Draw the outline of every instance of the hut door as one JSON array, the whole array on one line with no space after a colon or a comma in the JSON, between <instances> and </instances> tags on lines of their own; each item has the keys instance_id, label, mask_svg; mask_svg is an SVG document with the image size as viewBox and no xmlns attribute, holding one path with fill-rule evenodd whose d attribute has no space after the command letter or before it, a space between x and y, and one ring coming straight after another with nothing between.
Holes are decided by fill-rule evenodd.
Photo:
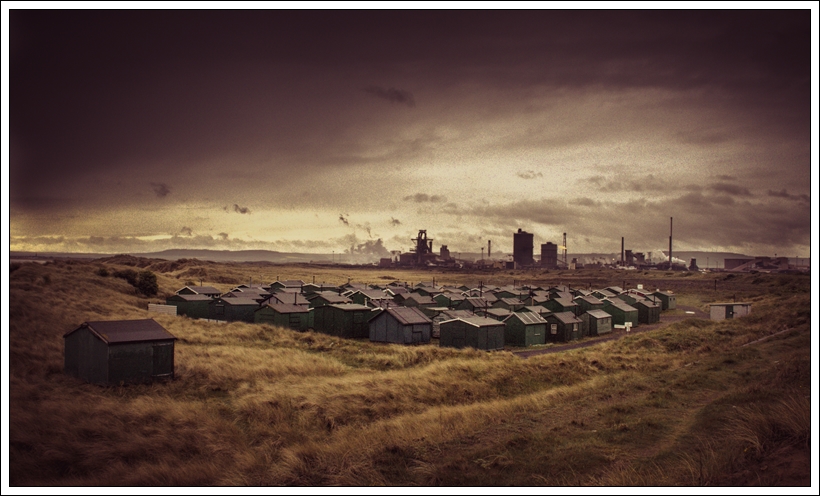
<instances>
[{"instance_id":1,"label":"hut door","mask_svg":"<svg viewBox=\"0 0 820 496\"><path fill-rule=\"evenodd\" d=\"M729 305L726 305L725 308L725 318L728 319L732 319L733 317L734 312L733 311L733 306Z\"/></svg>"},{"instance_id":2,"label":"hut door","mask_svg":"<svg viewBox=\"0 0 820 496\"><path fill-rule=\"evenodd\" d=\"M157 377L168 376L173 377L174 367L174 349L172 341L171 343L167 343L155 344L153 347L153 367L152 376Z\"/></svg>"}]
</instances>

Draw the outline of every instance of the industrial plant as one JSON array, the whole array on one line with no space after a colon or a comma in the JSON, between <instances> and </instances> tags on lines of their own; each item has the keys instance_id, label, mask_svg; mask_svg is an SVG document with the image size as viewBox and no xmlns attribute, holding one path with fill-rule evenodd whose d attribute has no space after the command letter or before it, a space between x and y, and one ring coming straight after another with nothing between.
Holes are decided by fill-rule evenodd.
<instances>
[{"instance_id":1,"label":"industrial plant","mask_svg":"<svg viewBox=\"0 0 820 496\"><path fill-rule=\"evenodd\" d=\"M442 244L436 253L433 244L434 239L429 237L426 230L419 230L416 237L409 240L413 243L408 252L393 251L391 258L381 258L378 265L382 267L434 267L468 269L498 269L505 270L528 269L555 270L577 270L585 266L606 267L619 269L646 270L701 271L696 258L689 258L688 263L673 256L673 219L671 216L668 240L668 251L640 252L625 248L625 238L621 236L620 251L616 258L599 257L593 261L586 257L568 259L567 243L567 233L563 233L560 244L550 241L540 244L540 255L536 259L534 239L534 234L519 228L513 234L513 254L497 254L493 257L492 240L487 240L487 246L480 246L480 258L475 258L475 254L453 255L447 245ZM707 260L706 270L733 271L805 271L809 269L808 265L794 265L786 257L723 258L723 267L712 268Z\"/></svg>"}]
</instances>

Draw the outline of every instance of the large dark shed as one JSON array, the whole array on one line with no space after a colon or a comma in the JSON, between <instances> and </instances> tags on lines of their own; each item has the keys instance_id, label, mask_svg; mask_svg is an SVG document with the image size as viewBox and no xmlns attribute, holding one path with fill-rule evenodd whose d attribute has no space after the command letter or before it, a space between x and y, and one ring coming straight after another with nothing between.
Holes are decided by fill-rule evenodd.
<instances>
[{"instance_id":1,"label":"large dark shed","mask_svg":"<svg viewBox=\"0 0 820 496\"><path fill-rule=\"evenodd\" d=\"M418 307L390 307L381 312L369 321L369 332L370 340L376 342L385 342L403 344L421 344L430 342L432 333L432 320L425 315Z\"/></svg>"},{"instance_id":2,"label":"large dark shed","mask_svg":"<svg viewBox=\"0 0 820 496\"><path fill-rule=\"evenodd\" d=\"M177 315L183 315L192 318L208 318L208 311L209 305L214 299L208 295L198 294L186 294L180 293L166 298L166 305L173 305L177 307Z\"/></svg>"},{"instance_id":3,"label":"large dark shed","mask_svg":"<svg viewBox=\"0 0 820 496\"><path fill-rule=\"evenodd\" d=\"M254 323L254 313L260 306L256 300L251 298L237 297L221 297L213 300L209 305L208 312L208 318L212 320L227 321L227 322L240 321Z\"/></svg>"},{"instance_id":4,"label":"large dark shed","mask_svg":"<svg viewBox=\"0 0 820 496\"><path fill-rule=\"evenodd\" d=\"M139 383L150 382L158 378L174 378L174 344L175 338L153 319L137 320L101 321L86 322L64 335L65 353L65 373L91 383L100 384Z\"/></svg>"},{"instance_id":5,"label":"large dark shed","mask_svg":"<svg viewBox=\"0 0 820 496\"><path fill-rule=\"evenodd\" d=\"M584 328L583 335L588 336L597 336L610 333L612 330L612 315L600 309L593 309L582 314L581 319L584 324Z\"/></svg>"},{"instance_id":6,"label":"large dark shed","mask_svg":"<svg viewBox=\"0 0 820 496\"><path fill-rule=\"evenodd\" d=\"M463 317L441 322L439 326L440 332L440 346L458 348L471 347L481 350L503 350L504 343L505 324L494 319L472 316L474 317Z\"/></svg>"},{"instance_id":7,"label":"large dark shed","mask_svg":"<svg viewBox=\"0 0 820 496\"><path fill-rule=\"evenodd\" d=\"M649 300L644 300L642 301L636 301L632 306L638 310L638 322L645 324L652 324L660 321L660 312L661 307L660 303L655 303Z\"/></svg>"},{"instance_id":8,"label":"large dark shed","mask_svg":"<svg viewBox=\"0 0 820 496\"><path fill-rule=\"evenodd\" d=\"M374 315L373 311L379 311L366 306L352 303L336 304L319 306L313 309L313 326L316 331L335 336L346 338L369 338L370 335L368 321Z\"/></svg>"},{"instance_id":9,"label":"large dark shed","mask_svg":"<svg viewBox=\"0 0 820 496\"><path fill-rule=\"evenodd\" d=\"M661 303L661 311L676 309L676 295L669 291L665 291L657 290L653 294L656 298L657 302Z\"/></svg>"},{"instance_id":10,"label":"large dark shed","mask_svg":"<svg viewBox=\"0 0 820 496\"><path fill-rule=\"evenodd\" d=\"M310 326L309 318L311 310L306 306L287 304L266 304L254 311L254 323L268 324L298 331L306 331Z\"/></svg>"},{"instance_id":11,"label":"large dark shed","mask_svg":"<svg viewBox=\"0 0 820 496\"><path fill-rule=\"evenodd\" d=\"M505 327L505 344L513 346L527 347L546 343L546 332L547 322L540 314L533 312L528 311L524 312L516 312L504 319Z\"/></svg>"},{"instance_id":12,"label":"large dark shed","mask_svg":"<svg viewBox=\"0 0 820 496\"><path fill-rule=\"evenodd\" d=\"M565 342L582 338L582 328L583 322L571 312L559 312L550 314L544 317L548 324L547 341L556 341Z\"/></svg>"},{"instance_id":13,"label":"large dark shed","mask_svg":"<svg viewBox=\"0 0 820 496\"><path fill-rule=\"evenodd\" d=\"M618 325L624 326L628 321L631 326L636 327L639 323L638 316L638 311L635 307L631 306L619 298L613 298L604 300L604 311L612 315L612 322L613 326Z\"/></svg>"}]
</instances>

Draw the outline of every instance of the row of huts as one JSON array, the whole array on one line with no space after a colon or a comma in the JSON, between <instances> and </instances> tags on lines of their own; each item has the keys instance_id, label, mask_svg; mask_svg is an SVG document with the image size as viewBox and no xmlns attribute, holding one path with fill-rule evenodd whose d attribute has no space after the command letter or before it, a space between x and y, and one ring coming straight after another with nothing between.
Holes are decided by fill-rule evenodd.
<instances>
[{"instance_id":1,"label":"row of huts","mask_svg":"<svg viewBox=\"0 0 820 496\"><path fill-rule=\"evenodd\" d=\"M226 292L207 286L185 286L166 299L166 304L176 306L177 314L200 319L270 324L300 331L309 329L345 338L368 338L373 341L407 344L429 343L432 337L439 337L441 346L470 347L489 350L501 349L506 345L524 347L553 342L562 342L609 333L615 327L631 327L659 322L661 310L675 308L675 294L663 291L648 292L638 289L624 290L615 286L593 290L575 289L560 285L547 288L533 287L443 286L428 281L411 286L397 281L381 286L348 283L340 286L306 283L302 281L277 281L268 285L240 285Z\"/></svg>"}]
</instances>

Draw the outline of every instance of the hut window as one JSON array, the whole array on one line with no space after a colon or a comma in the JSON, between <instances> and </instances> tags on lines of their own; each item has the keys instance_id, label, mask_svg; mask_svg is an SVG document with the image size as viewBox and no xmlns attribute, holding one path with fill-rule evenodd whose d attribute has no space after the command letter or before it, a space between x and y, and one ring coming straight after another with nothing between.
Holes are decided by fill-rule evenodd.
<instances>
[{"instance_id":1,"label":"hut window","mask_svg":"<svg viewBox=\"0 0 820 496\"><path fill-rule=\"evenodd\" d=\"M578 331L578 324L576 323L574 324L573 325L573 331Z\"/></svg>"},{"instance_id":2,"label":"hut window","mask_svg":"<svg viewBox=\"0 0 820 496\"><path fill-rule=\"evenodd\" d=\"M557 324L551 324L551 334L557 334Z\"/></svg>"}]
</instances>

